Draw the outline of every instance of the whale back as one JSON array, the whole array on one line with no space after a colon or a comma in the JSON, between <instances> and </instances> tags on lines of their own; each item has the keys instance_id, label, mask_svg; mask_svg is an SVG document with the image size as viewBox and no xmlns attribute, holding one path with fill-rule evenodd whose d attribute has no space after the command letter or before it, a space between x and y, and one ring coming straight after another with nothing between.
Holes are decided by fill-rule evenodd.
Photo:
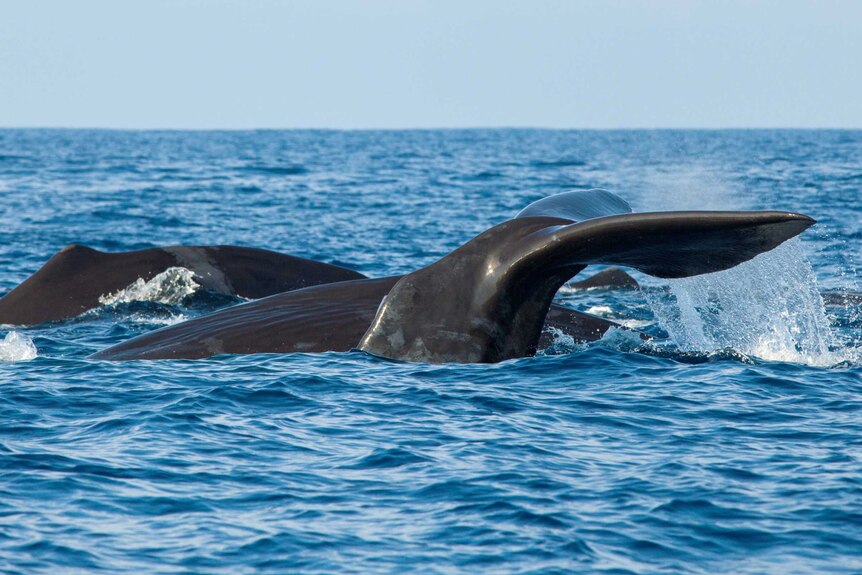
<instances>
[{"instance_id":1,"label":"whale back","mask_svg":"<svg viewBox=\"0 0 862 575\"><path fill-rule=\"evenodd\" d=\"M815 223L807 216L784 212L666 212L606 215L573 223L570 218L580 211L579 192L573 192L558 204L548 201L542 209L495 226L438 261L401 279L389 292L358 348L382 357L427 362L493 362L534 354L543 322L558 288L589 264L625 265L657 277L683 277L727 269L773 248ZM585 192L590 201L605 195ZM566 218L546 216L539 213L568 214ZM575 204L572 210L565 209L566 200Z\"/></svg>"},{"instance_id":2,"label":"whale back","mask_svg":"<svg viewBox=\"0 0 862 575\"><path fill-rule=\"evenodd\" d=\"M546 197L529 204L516 215L515 219L530 217L550 217L569 220L573 223L607 216L623 214L632 212L630 205L617 195L602 189L593 189L589 190L565 192Z\"/></svg>"},{"instance_id":3,"label":"whale back","mask_svg":"<svg viewBox=\"0 0 862 575\"><path fill-rule=\"evenodd\" d=\"M100 305L100 297L122 290L140 278L146 282L170 267L184 267L193 272L195 281L204 288L217 293L248 298L258 298L282 292L316 285L365 278L362 274L345 268L261 249L233 246L178 246L113 253L104 252L73 243L54 255L42 268L0 299L0 324L31 325L73 317Z\"/></svg>"}]
</instances>

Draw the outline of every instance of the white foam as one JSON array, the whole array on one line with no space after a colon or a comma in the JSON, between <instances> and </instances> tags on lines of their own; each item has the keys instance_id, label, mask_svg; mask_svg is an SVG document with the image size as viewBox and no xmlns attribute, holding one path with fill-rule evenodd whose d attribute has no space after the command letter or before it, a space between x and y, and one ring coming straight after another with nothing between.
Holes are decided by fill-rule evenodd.
<instances>
[{"instance_id":1,"label":"white foam","mask_svg":"<svg viewBox=\"0 0 862 575\"><path fill-rule=\"evenodd\" d=\"M640 333L632 330L616 327L612 327L607 330L599 341L603 345L621 351L634 351L643 346L645 342L641 337Z\"/></svg>"},{"instance_id":2,"label":"white foam","mask_svg":"<svg viewBox=\"0 0 862 575\"><path fill-rule=\"evenodd\" d=\"M730 348L746 355L768 360L827 366L858 359L858 350L840 341L831 327L820 296L815 276L798 240L790 240L777 248L727 271L668 281L668 292L644 292L660 324L681 351L710 352Z\"/></svg>"},{"instance_id":3,"label":"white foam","mask_svg":"<svg viewBox=\"0 0 862 575\"><path fill-rule=\"evenodd\" d=\"M547 331L553 338L552 344L540 352L545 355L556 355L570 353L577 348L574 338L556 327L548 326Z\"/></svg>"},{"instance_id":4,"label":"white foam","mask_svg":"<svg viewBox=\"0 0 862 575\"><path fill-rule=\"evenodd\" d=\"M112 294L100 296L99 301L101 305L111 305L119 303L127 303L135 301L148 301L172 305L180 304L183 299L196 292L201 286L195 281L193 272L183 267L171 267L158 274L148 281L139 278L127 287Z\"/></svg>"},{"instance_id":5,"label":"white foam","mask_svg":"<svg viewBox=\"0 0 862 575\"><path fill-rule=\"evenodd\" d=\"M646 320L628 319L615 319L614 321L619 324L631 330L640 330L654 324L654 322Z\"/></svg>"},{"instance_id":6,"label":"white foam","mask_svg":"<svg viewBox=\"0 0 862 575\"><path fill-rule=\"evenodd\" d=\"M36 346L33 342L27 335L14 331L9 331L0 343L0 361L8 362L25 361L36 358L38 354Z\"/></svg>"},{"instance_id":7,"label":"white foam","mask_svg":"<svg viewBox=\"0 0 862 575\"><path fill-rule=\"evenodd\" d=\"M627 319L614 317L614 311L610 306L602 305L590 306L585 311L586 313L597 316L611 318L616 323L632 330L638 330L653 324L655 322L649 320Z\"/></svg>"},{"instance_id":8,"label":"white foam","mask_svg":"<svg viewBox=\"0 0 862 575\"><path fill-rule=\"evenodd\" d=\"M186 321L189 318L184 314L174 314L164 317L155 317L151 315L141 314L134 314L128 319L132 323L139 324L156 325L169 326Z\"/></svg>"},{"instance_id":9,"label":"white foam","mask_svg":"<svg viewBox=\"0 0 862 575\"><path fill-rule=\"evenodd\" d=\"M612 313L612 309L608 306L600 305L595 306L590 306L585 312L594 315L606 315Z\"/></svg>"}]
</instances>

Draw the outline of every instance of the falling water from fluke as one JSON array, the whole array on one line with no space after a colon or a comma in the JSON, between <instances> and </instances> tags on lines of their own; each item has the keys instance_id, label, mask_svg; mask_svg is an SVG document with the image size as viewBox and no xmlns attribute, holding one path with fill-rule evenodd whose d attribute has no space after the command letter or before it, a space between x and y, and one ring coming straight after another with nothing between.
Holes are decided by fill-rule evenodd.
<instances>
[{"instance_id":1,"label":"falling water from fluke","mask_svg":"<svg viewBox=\"0 0 862 575\"><path fill-rule=\"evenodd\" d=\"M672 341L682 352L710 352L729 348L760 359L828 366L853 360L853 349L843 345L830 326L811 266L805 257L799 241L795 239L736 267L722 272L669 281L667 291L647 292L647 298L661 327L667 331Z\"/></svg>"}]
</instances>

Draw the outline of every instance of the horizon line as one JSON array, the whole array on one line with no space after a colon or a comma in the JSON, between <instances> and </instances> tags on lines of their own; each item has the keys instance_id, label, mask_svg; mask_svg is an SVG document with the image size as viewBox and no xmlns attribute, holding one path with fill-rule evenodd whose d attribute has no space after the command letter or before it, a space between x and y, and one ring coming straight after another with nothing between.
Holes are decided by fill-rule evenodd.
<instances>
[{"instance_id":1,"label":"horizon line","mask_svg":"<svg viewBox=\"0 0 862 575\"><path fill-rule=\"evenodd\" d=\"M289 131L352 132L395 132L418 131L481 131L504 130L565 131L862 131L862 127L813 126L744 126L726 127L690 126L668 127L558 127L523 125L514 125L484 126L478 125L457 127L447 126L425 127L229 127L225 128L219 127L121 127L99 126L0 126L0 130L91 131L159 132L244 132Z\"/></svg>"}]
</instances>

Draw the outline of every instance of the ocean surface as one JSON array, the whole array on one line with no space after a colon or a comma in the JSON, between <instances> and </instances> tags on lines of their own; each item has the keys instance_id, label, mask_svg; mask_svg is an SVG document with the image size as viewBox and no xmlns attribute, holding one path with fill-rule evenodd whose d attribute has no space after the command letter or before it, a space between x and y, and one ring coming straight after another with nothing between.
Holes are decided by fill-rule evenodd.
<instances>
[{"instance_id":1,"label":"ocean surface","mask_svg":"<svg viewBox=\"0 0 862 575\"><path fill-rule=\"evenodd\" d=\"M580 346L562 336L538 356L492 365L429 365L381 360L361 353L225 356L202 360L113 363L88 360L85 356L138 334L207 312L224 303L167 281L106 296L106 305L74 319L26 328L0 328L0 573L705 573L862 573L862 307L840 294L860 289L857 272L862 254L862 131L563 131L525 130L157 132L38 130L0 130L0 294L11 290L69 242L114 252L177 244L231 244L260 247L347 266L371 276L401 274L428 264L537 199L565 190L605 188L627 199L637 211L684 209L777 209L804 212L820 222L797 239L728 272L669 282L638 275L641 291L561 289L559 302L645 331L651 341L614 329L600 342Z\"/></svg>"}]
</instances>

